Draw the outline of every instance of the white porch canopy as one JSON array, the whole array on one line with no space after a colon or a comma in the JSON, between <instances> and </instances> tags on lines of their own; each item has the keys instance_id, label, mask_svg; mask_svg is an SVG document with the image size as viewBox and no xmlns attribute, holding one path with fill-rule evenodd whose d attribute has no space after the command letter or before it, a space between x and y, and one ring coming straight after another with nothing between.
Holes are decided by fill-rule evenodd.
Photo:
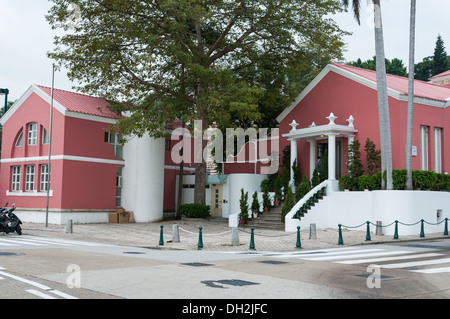
<instances>
[{"instance_id":1,"label":"white porch canopy","mask_svg":"<svg viewBox=\"0 0 450 319\"><path fill-rule=\"evenodd\" d=\"M310 178L312 177L315 166L316 141L328 137L328 180L333 184L337 184L332 181L336 181L336 137L347 137L349 145L354 139L355 134L358 132L354 127L354 118L351 116L347 119L348 125L339 125L334 122L337 118L332 112L327 118L330 122L325 125L316 126L314 122L308 128L296 129L298 123L294 120L290 125L292 128L289 133L281 135L287 138L291 143L291 179L290 184L293 189L294 187L293 164L297 159L297 140L307 140L310 144Z\"/></svg>"}]
</instances>

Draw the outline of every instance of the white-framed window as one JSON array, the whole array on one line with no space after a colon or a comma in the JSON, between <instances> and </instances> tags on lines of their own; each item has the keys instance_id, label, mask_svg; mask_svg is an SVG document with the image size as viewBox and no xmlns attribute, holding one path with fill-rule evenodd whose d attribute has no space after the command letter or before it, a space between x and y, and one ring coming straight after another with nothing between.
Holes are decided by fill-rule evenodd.
<instances>
[{"instance_id":1,"label":"white-framed window","mask_svg":"<svg viewBox=\"0 0 450 319\"><path fill-rule=\"evenodd\" d=\"M48 134L46 129L43 126L42 129L42 144L49 144L50 142L50 138L49 134Z\"/></svg>"},{"instance_id":2,"label":"white-framed window","mask_svg":"<svg viewBox=\"0 0 450 319\"><path fill-rule=\"evenodd\" d=\"M23 132L22 130L17 138L15 145L16 147L18 146L22 146L23 144Z\"/></svg>"},{"instance_id":3,"label":"white-framed window","mask_svg":"<svg viewBox=\"0 0 450 319\"><path fill-rule=\"evenodd\" d=\"M37 143L37 123L33 122L35 123L32 123L28 124L28 145L36 145Z\"/></svg>"},{"instance_id":4,"label":"white-framed window","mask_svg":"<svg viewBox=\"0 0 450 319\"><path fill-rule=\"evenodd\" d=\"M21 166L13 166L12 169L12 176L11 191L20 191L21 172Z\"/></svg>"},{"instance_id":5,"label":"white-framed window","mask_svg":"<svg viewBox=\"0 0 450 319\"><path fill-rule=\"evenodd\" d=\"M436 173L442 173L442 128L439 128L435 127L434 130L434 169Z\"/></svg>"},{"instance_id":6,"label":"white-framed window","mask_svg":"<svg viewBox=\"0 0 450 319\"><path fill-rule=\"evenodd\" d=\"M49 173L49 168L48 164L46 164L40 166L40 191L48 191Z\"/></svg>"},{"instance_id":7,"label":"white-framed window","mask_svg":"<svg viewBox=\"0 0 450 319\"><path fill-rule=\"evenodd\" d=\"M123 159L123 150L122 139L122 135L116 133L110 132L105 132L104 141L111 144L113 148L116 158L121 159Z\"/></svg>"},{"instance_id":8,"label":"white-framed window","mask_svg":"<svg viewBox=\"0 0 450 319\"><path fill-rule=\"evenodd\" d=\"M25 188L25 191L32 191L34 190L35 172L35 166L33 165L27 165L26 168Z\"/></svg>"},{"instance_id":9,"label":"white-framed window","mask_svg":"<svg viewBox=\"0 0 450 319\"><path fill-rule=\"evenodd\" d=\"M427 126L420 126L421 140L421 170L428 170L429 165L428 164L428 160L429 156L428 151L428 138L429 127Z\"/></svg>"},{"instance_id":10,"label":"white-framed window","mask_svg":"<svg viewBox=\"0 0 450 319\"><path fill-rule=\"evenodd\" d=\"M121 205L122 190L123 180L123 167L119 166L117 168L116 187L116 207L120 207Z\"/></svg>"}]
</instances>

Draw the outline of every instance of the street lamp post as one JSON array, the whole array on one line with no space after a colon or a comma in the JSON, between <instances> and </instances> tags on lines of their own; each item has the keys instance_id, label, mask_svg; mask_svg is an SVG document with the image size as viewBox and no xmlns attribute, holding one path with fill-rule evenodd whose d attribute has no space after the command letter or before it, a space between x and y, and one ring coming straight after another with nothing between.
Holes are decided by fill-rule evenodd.
<instances>
[{"instance_id":1,"label":"street lamp post","mask_svg":"<svg viewBox=\"0 0 450 319\"><path fill-rule=\"evenodd\" d=\"M6 113L7 109L7 105L9 90L7 89L0 89L0 95L3 95L4 93L5 97L4 111L4 115Z\"/></svg>"}]
</instances>

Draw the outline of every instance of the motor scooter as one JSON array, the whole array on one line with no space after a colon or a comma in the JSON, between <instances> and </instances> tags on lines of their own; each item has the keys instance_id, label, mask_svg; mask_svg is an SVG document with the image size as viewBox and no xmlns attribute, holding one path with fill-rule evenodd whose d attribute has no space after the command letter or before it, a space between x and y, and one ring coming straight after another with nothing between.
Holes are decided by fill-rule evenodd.
<instances>
[{"instance_id":1,"label":"motor scooter","mask_svg":"<svg viewBox=\"0 0 450 319\"><path fill-rule=\"evenodd\" d=\"M8 209L4 208L0 209L0 232L3 232L7 234L11 232L17 232L17 234L22 235L22 230L21 226L22 222L13 212L16 208L14 203L12 207L12 208Z\"/></svg>"}]
</instances>

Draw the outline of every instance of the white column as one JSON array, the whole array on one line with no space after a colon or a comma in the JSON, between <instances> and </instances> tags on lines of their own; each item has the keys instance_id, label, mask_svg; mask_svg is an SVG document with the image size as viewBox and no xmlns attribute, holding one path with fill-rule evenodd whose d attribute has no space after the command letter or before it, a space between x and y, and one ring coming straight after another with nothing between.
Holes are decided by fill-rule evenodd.
<instances>
[{"instance_id":1,"label":"white column","mask_svg":"<svg viewBox=\"0 0 450 319\"><path fill-rule=\"evenodd\" d=\"M291 144L290 163L290 185L292 189L293 192L295 192L294 176L294 172L292 167L294 163L297 159L297 140L293 139L291 139ZM296 163L298 166L298 161Z\"/></svg>"},{"instance_id":2,"label":"white column","mask_svg":"<svg viewBox=\"0 0 450 319\"><path fill-rule=\"evenodd\" d=\"M331 180L335 180L336 178L335 168L336 164L336 138L335 134L332 134L328 135L328 179Z\"/></svg>"},{"instance_id":3,"label":"white column","mask_svg":"<svg viewBox=\"0 0 450 319\"><path fill-rule=\"evenodd\" d=\"M310 145L310 179L312 179L314 170L315 168L316 150L315 140L308 140L308 142Z\"/></svg>"}]
</instances>

